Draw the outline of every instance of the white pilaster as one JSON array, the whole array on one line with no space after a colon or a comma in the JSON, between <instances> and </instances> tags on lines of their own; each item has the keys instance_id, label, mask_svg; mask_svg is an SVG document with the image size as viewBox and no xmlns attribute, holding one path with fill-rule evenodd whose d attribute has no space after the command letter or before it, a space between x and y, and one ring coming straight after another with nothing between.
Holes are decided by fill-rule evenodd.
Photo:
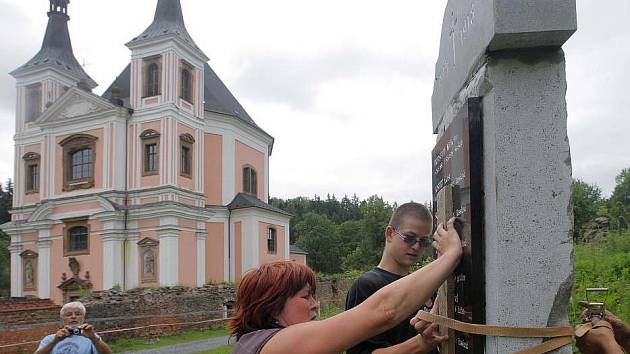
<instances>
[{"instance_id":1,"label":"white pilaster","mask_svg":"<svg viewBox=\"0 0 630 354\"><path fill-rule=\"evenodd\" d=\"M245 272L251 269L259 266L259 245L258 224L256 216L248 216L243 218L242 227L241 243L242 247L242 272Z\"/></svg>"},{"instance_id":2,"label":"white pilaster","mask_svg":"<svg viewBox=\"0 0 630 354\"><path fill-rule=\"evenodd\" d=\"M283 225L285 229L285 237L284 244L285 246L284 259L289 260L290 258L290 221L287 222L287 223Z\"/></svg>"},{"instance_id":3,"label":"white pilaster","mask_svg":"<svg viewBox=\"0 0 630 354\"><path fill-rule=\"evenodd\" d=\"M178 285L179 261L179 229L176 227L177 223L177 218L173 217L162 217L160 220L160 228L158 231L160 244L159 249L159 276L160 286L174 286Z\"/></svg>"},{"instance_id":4,"label":"white pilaster","mask_svg":"<svg viewBox=\"0 0 630 354\"><path fill-rule=\"evenodd\" d=\"M234 197L236 192L235 181L235 138L232 132L227 131L223 137L222 144L222 191L223 205L226 205L230 203Z\"/></svg>"},{"instance_id":5,"label":"white pilaster","mask_svg":"<svg viewBox=\"0 0 630 354\"><path fill-rule=\"evenodd\" d=\"M178 246L179 236L177 231L170 230L168 231L161 231L159 237L160 245L159 260L160 268L159 270L160 286L174 286L178 284Z\"/></svg>"},{"instance_id":6,"label":"white pilaster","mask_svg":"<svg viewBox=\"0 0 630 354\"><path fill-rule=\"evenodd\" d=\"M50 229L39 230L37 245L38 247L38 271L37 275L38 283L38 297L44 299L50 298L50 267L51 269L50 255L52 242L50 239Z\"/></svg>"},{"instance_id":7,"label":"white pilaster","mask_svg":"<svg viewBox=\"0 0 630 354\"><path fill-rule=\"evenodd\" d=\"M233 270L235 265L234 260L235 253L234 252L234 244L235 240L234 235L234 229L228 221L227 219L224 224L224 256L224 281L234 281L233 273L234 274Z\"/></svg>"},{"instance_id":8,"label":"white pilaster","mask_svg":"<svg viewBox=\"0 0 630 354\"><path fill-rule=\"evenodd\" d=\"M128 232L127 237L125 255L126 259L125 263L126 269L125 268L126 273L125 280L126 280L125 289L131 289L135 288L139 286L139 258L138 247L137 243L139 240L139 232ZM128 223L128 229L137 229L136 222Z\"/></svg>"},{"instance_id":9,"label":"white pilaster","mask_svg":"<svg viewBox=\"0 0 630 354\"><path fill-rule=\"evenodd\" d=\"M22 267L20 254L22 251L22 245L15 245L9 246L10 253L11 257L11 297L18 297L22 296ZM14 243L16 239L20 240L20 236L14 236L12 240Z\"/></svg>"},{"instance_id":10,"label":"white pilaster","mask_svg":"<svg viewBox=\"0 0 630 354\"><path fill-rule=\"evenodd\" d=\"M268 148L265 152L264 157L264 188L263 199L267 204L269 201L269 173L270 175L269 166L269 150Z\"/></svg>"},{"instance_id":11,"label":"white pilaster","mask_svg":"<svg viewBox=\"0 0 630 354\"><path fill-rule=\"evenodd\" d=\"M117 230L107 234L102 234L103 250L103 289L110 289L116 285L122 287L123 283L122 274L123 274L122 265L122 236L119 230Z\"/></svg>"},{"instance_id":12,"label":"white pilaster","mask_svg":"<svg viewBox=\"0 0 630 354\"><path fill-rule=\"evenodd\" d=\"M205 254L207 233L203 230L196 233L197 246L196 250L197 254L197 286L202 287L205 283L205 277L206 277L205 273L206 263Z\"/></svg>"}]
</instances>

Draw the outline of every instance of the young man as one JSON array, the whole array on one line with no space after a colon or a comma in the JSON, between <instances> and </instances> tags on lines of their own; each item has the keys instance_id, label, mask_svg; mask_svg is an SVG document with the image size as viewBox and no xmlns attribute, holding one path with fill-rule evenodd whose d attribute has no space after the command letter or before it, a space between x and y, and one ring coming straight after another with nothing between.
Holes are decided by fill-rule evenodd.
<instances>
[{"instance_id":1,"label":"young man","mask_svg":"<svg viewBox=\"0 0 630 354\"><path fill-rule=\"evenodd\" d=\"M382 287L407 275L411 266L417 262L424 251L431 243L430 238L432 230L433 220L431 213L424 205L411 202L400 205L394 212L384 233L385 239L385 246L381 260L377 267L361 276L354 282L349 290L346 301L346 310L358 305ZM410 324L408 319L389 330L361 343L347 351L347 354L384 353L415 353L419 354L432 353L433 348L446 339L433 334L421 336Z\"/></svg>"},{"instance_id":2,"label":"young man","mask_svg":"<svg viewBox=\"0 0 630 354\"><path fill-rule=\"evenodd\" d=\"M95 331L92 325L85 323L85 317L86 311L85 306L79 301L67 303L63 306L60 312L61 319L64 326L55 333L47 336L42 340L35 354L64 354L68 353L87 354L112 354L111 350L107 345Z\"/></svg>"}]
</instances>

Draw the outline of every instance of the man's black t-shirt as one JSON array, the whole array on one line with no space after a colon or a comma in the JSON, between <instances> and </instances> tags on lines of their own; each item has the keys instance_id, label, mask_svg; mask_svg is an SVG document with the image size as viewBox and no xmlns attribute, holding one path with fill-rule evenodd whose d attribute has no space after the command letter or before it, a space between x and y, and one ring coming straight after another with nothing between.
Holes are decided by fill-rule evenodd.
<instances>
[{"instance_id":1,"label":"man's black t-shirt","mask_svg":"<svg viewBox=\"0 0 630 354\"><path fill-rule=\"evenodd\" d=\"M372 270L365 273L356 280L354 282L348 292L346 300L346 310L355 307L381 288L403 277L377 267ZM348 354L362 354L371 353L375 350L382 348L386 348L403 342L417 335L417 331L408 323L413 315L406 320L389 330L360 343L346 352Z\"/></svg>"}]
</instances>

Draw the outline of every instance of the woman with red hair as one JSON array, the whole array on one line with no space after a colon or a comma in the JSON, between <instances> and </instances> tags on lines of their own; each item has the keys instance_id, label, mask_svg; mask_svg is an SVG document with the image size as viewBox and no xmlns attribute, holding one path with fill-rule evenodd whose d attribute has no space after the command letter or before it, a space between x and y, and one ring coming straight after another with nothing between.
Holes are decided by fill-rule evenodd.
<instances>
[{"instance_id":1,"label":"woman with red hair","mask_svg":"<svg viewBox=\"0 0 630 354\"><path fill-rule=\"evenodd\" d=\"M433 246L439 254L438 259L413 273L385 286L359 305L349 310L324 320L314 321L319 306L315 299L316 281L314 272L308 267L294 262L284 261L265 264L259 268L245 273L237 293L235 315L230 322L231 333L239 339L232 354L282 354L297 353L301 354L340 353L362 341L395 326L417 310L426 301L454 270L458 263L462 253L461 241L453 225L454 219L450 219L446 228L440 223L433 237ZM436 325L431 325L431 340L442 342L445 338L435 335Z\"/></svg>"}]
</instances>

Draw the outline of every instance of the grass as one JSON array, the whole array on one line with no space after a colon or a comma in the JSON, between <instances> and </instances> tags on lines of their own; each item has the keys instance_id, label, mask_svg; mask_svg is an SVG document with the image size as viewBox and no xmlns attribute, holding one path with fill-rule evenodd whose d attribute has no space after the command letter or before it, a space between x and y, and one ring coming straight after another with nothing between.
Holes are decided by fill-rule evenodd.
<instances>
[{"instance_id":1,"label":"grass","mask_svg":"<svg viewBox=\"0 0 630 354\"><path fill-rule=\"evenodd\" d=\"M609 288L608 296L590 300L596 302L603 301L608 309L626 322L630 321L630 229L622 232L612 232L603 240L589 244L581 244L575 245L574 252L575 276L574 286L571 300L570 319L572 324L578 324L581 310L576 303L581 300L586 300L586 288L593 287L605 287Z\"/></svg>"},{"instance_id":2,"label":"grass","mask_svg":"<svg viewBox=\"0 0 630 354\"><path fill-rule=\"evenodd\" d=\"M139 350L152 349L175 344L186 343L230 334L225 328L217 329L195 330L180 332L182 333L156 338L121 338L107 342L113 352L134 351Z\"/></svg>"}]
</instances>

